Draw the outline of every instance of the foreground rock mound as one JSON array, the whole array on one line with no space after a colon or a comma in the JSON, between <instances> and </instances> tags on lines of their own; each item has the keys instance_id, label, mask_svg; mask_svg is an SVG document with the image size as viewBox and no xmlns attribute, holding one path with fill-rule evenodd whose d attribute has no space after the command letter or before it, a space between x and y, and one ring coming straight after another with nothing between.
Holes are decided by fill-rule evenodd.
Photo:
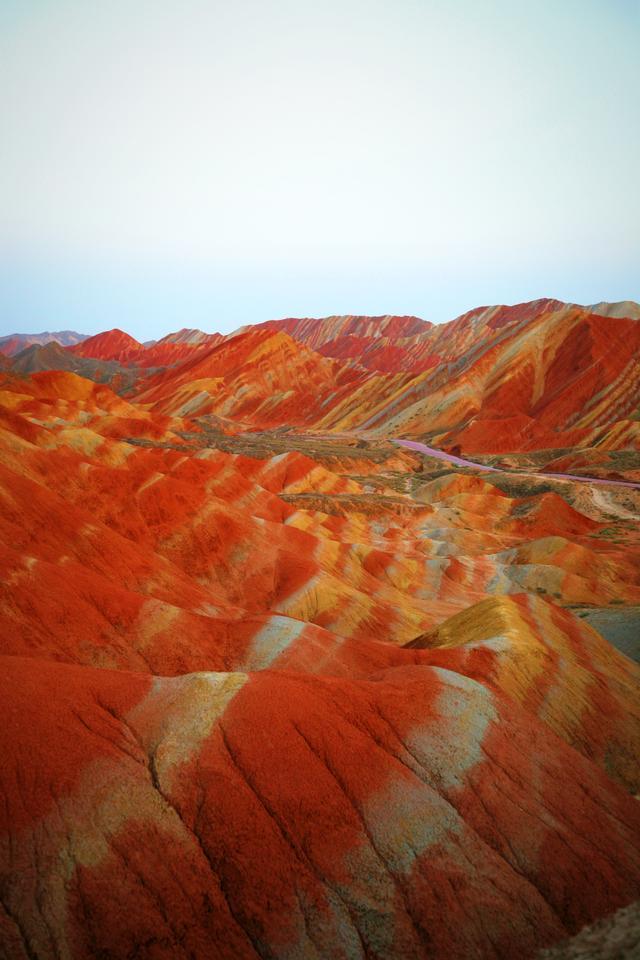
<instances>
[{"instance_id":1,"label":"foreground rock mound","mask_svg":"<svg viewBox=\"0 0 640 960\"><path fill-rule=\"evenodd\" d=\"M448 669L424 666L390 669L364 681L285 674L196 674L164 679L57 664L5 657L2 664L3 816L1 927L6 956L19 958L71 956L219 957L523 957L632 899L640 882L640 807L633 798L545 726L505 697Z\"/></svg>"}]
</instances>

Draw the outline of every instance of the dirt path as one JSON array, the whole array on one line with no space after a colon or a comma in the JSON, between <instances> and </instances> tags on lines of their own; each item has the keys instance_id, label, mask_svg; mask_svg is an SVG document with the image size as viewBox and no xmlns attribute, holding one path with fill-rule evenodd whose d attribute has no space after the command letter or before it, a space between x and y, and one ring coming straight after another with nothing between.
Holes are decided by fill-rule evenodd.
<instances>
[{"instance_id":1,"label":"dirt path","mask_svg":"<svg viewBox=\"0 0 640 960\"><path fill-rule=\"evenodd\" d=\"M452 455L417 441L394 439L394 443L404 447L445 461L458 466L470 467L487 472L507 472L515 475L537 477L547 477L551 479L567 480L613 486L619 486L640 489L640 483L618 480L611 480L585 476L548 472L517 471L518 470L501 471L497 468ZM628 514L631 518L635 519L634 515Z\"/></svg>"}]
</instances>

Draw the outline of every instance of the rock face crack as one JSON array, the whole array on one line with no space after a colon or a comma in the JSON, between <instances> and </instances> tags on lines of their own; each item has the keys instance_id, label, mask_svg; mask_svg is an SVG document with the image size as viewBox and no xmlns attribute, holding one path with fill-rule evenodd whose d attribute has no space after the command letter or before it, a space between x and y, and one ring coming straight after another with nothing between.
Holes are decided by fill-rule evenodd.
<instances>
[{"instance_id":1,"label":"rock face crack","mask_svg":"<svg viewBox=\"0 0 640 960\"><path fill-rule=\"evenodd\" d=\"M390 867L379 848L367 823L363 812L346 783L337 771L326 752L320 752L311 742L309 738L293 720L292 725L315 759L325 768L347 800L357 817L369 844L382 868L391 880L401 900L404 909L420 942L427 951L431 948L432 943L428 933L416 916L407 897L406 888L400 879Z\"/></svg>"},{"instance_id":2,"label":"rock face crack","mask_svg":"<svg viewBox=\"0 0 640 960\"><path fill-rule=\"evenodd\" d=\"M366 958L370 956L369 949L357 923L357 919L352 908L338 889L324 878L302 846L297 844L294 838L290 833L287 826L271 807L258 789L254 780L246 769L240 763L230 744L223 722L218 727L229 758L261 807L275 826L279 835L292 852L297 862L311 872L321 886L329 888L334 895L341 903L352 928L356 934L361 946L362 956Z\"/></svg>"},{"instance_id":3,"label":"rock face crack","mask_svg":"<svg viewBox=\"0 0 640 960\"><path fill-rule=\"evenodd\" d=\"M146 768L150 785L159 797L163 804L167 808L176 816L185 832L197 849L206 864L212 881L220 892L235 926L245 941L250 955L258 956L265 960L272 960L271 952L252 938L250 931L245 928L234 910L233 904L218 874L207 850L196 830L189 826L178 805L173 802L167 791L163 789L157 763L157 748L147 751L139 737L127 722L101 700L100 705L117 723L119 730L124 729L133 743L138 747L141 757L137 758ZM174 946L178 946L185 935L176 930L167 909L155 892L151 890L138 870L136 876L155 902L158 911L169 928L175 936ZM131 869L131 864L123 847L115 847Z\"/></svg>"},{"instance_id":4,"label":"rock face crack","mask_svg":"<svg viewBox=\"0 0 640 960\"><path fill-rule=\"evenodd\" d=\"M32 947L28 936L18 914L10 909L4 898L0 898L0 907L5 915L13 925L16 930L24 956L31 960L39 960L38 955ZM8 952L5 954L6 960L14 960ZM8 944L4 945L8 949ZM4 946L0 943L0 947Z\"/></svg>"},{"instance_id":5,"label":"rock face crack","mask_svg":"<svg viewBox=\"0 0 640 960\"><path fill-rule=\"evenodd\" d=\"M148 762L149 777L151 784L162 800L174 813L206 862L213 881L219 890L236 927L245 939L252 954L260 957L264 960L272 960L271 952L264 952L264 946L252 937L250 931L244 927L234 908L232 901L220 879L210 855L197 832L186 822L178 806L174 804L168 794L163 790L158 772L155 751L149 755Z\"/></svg>"},{"instance_id":6,"label":"rock face crack","mask_svg":"<svg viewBox=\"0 0 640 960\"><path fill-rule=\"evenodd\" d=\"M566 836L569 832L569 825L566 814L558 809L552 801L547 802L551 814L543 816L527 810L506 794L503 787L496 781L495 786L496 790L509 799L529 818L536 820L549 829L571 852L578 862L582 859L582 854L572 846ZM589 845L615 870L617 865L613 858L610 850L598 842L592 834L586 836L583 832L579 838ZM496 757L491 756L493 762L509 779L509 773ZM565 828L561 833L557 828L557 822L561 822ZM558 821L554 820L557 815ZM486 748L482 748L486 753Z\"/></svg>"}]
</instances>

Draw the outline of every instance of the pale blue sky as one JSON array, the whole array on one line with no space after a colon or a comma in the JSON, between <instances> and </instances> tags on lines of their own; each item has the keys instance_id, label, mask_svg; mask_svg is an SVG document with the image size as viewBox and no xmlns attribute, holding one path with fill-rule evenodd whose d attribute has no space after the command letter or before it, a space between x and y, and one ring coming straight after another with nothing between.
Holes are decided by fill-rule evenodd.
<instances>
[{"instance_id":1,"label":"pale blue sky","mask_svg":"<svg viewBox=\"0 0 640 960\"><path fill-rule=\"evenodd\" d=\"M617 0L297 0L107 0L0 0L0 332L72 328L88 333L118 325L145 340L185 325L222 330L279 316L342 313L412 313L440 322L481 303L514 302L546 295L579 302L640 298L640 3Z\"/></svg>"}]
</instances>

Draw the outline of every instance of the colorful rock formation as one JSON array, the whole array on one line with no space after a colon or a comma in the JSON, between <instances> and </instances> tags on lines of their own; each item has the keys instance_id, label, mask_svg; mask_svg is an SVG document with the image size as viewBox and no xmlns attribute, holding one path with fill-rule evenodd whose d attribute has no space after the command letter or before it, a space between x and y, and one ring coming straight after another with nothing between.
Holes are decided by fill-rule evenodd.
<instances>
[{"instance_id":1,"label":"colorful rock formation","mask_svg":"<svg viewBox=\"0 0 640 960\"><path fill-rule=\"evenodd\" d=\"M585 309L546 301L514 308L483 308L441 328L399 317L270 322L223 339L187 329L147 347L114 330L48 356L68 369L31 369L45 361L34 351L0 376L0 956L8 958L379 958L525 960L640 897L640 670L581 617L598 609L621 614L640 605L640 490L558 476L593 469L632 482L637 468L637 322L630 307ZM404 434L492 455L486 472L391 442Z\"/></svg>"}]
</instances>

